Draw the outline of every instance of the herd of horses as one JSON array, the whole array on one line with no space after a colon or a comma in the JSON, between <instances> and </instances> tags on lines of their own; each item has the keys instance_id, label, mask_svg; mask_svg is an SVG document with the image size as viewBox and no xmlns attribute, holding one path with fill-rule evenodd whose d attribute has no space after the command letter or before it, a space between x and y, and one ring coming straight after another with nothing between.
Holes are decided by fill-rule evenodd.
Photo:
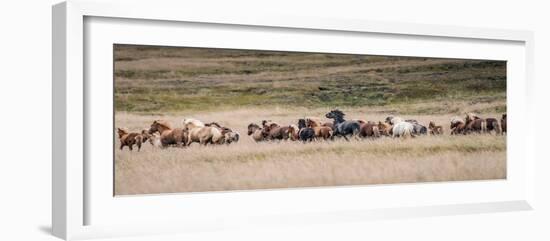
<instances>
[{"instance_id":1,"label":"herd of horses","mask_svg":"<svg viewBox=\"0 0 550 241\"><path fill-rule=\"evenodd\" d=\"M249 123L247 133L255 142L272 141L279 141L283 140L309 142L317 140L332 140L336 138L350 139L373 138L379 138L383 136L390 136L396 138L415 137L421 135L444 135L443 127L430 120L427 127L412 119L403 119L399 117L389 116L383 121L345 120L345 114L336 108L324 116L333 122L323 122L315 118L304 118L298 119L297 124L282 125L270 120L262 120L261 124ZM129 132L124 129L118 128L118 134L120 142L120 150L127 145L131 151L136 144L139 151L143 143L148 142L155 147L164 148L172 146L181 147L189 146L194 142L204 145L212 144L217 145L235 143L239 141L240 136L238 132L214 122L206 123L196 119L183 119L181 128L172 128L168 121L154 120L149 129L138 132ZM502 134L507 133L506 114L502 115L500 120L493 118L482 118L473 113L468 113L465 118L455 117L450 121L450 135L465 135L473 133L481 134L488 133Z\"/></svg>"}]
</instances>

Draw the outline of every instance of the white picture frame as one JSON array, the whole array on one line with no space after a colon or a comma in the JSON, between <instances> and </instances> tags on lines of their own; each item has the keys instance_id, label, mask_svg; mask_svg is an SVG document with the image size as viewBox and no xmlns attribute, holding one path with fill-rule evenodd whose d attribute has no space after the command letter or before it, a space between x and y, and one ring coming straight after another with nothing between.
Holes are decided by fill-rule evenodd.
<instances>
[{"instance_id":1,"label":"white picture frame","mask_svg":"<svg viewBox=\"0 0 550 241\"><path fill-rule=\"evenodd\" d=\"M414 217L532 209L534 186L534 125L520 131L513 123L529 123L531 114L533 61L533 35L530 31L503 30L340 19L328 19L262 15L258 16L212 16L206 10L191 9L180 1L133 2L115 1L104 2L73 0L53 6L53 166L52 223L54 235L64 239L72 239L180 232L189 232L222 228L274 225L290 225L294 222L320 223L407 217ZM104 86L95 81L92 85L84 79L109 74L108 70L103 71L97 60L113 61L105 58L105 44L124 43L180 46L185 41L193 46L247 48L278 50L303 50L308 46L299 43L312 38L329 38L312 45L306 50L375 54L462 58L481 57L509 61L508 96L509 127L508 140L508 178L504 180L444 183L315 188L195 194L158 195L117 198L107 194L112 191L112 179L101 180L93 177L112 171L106 165L91 161L103 153L100 149L113 148L112 142L105 146L95 144L100 136L89 123L92 117L99 122L103 119L112 120L112 111L103 108L113 101L107 97L101 102L95 97ZM279 46L243 41L244 36L259 39L282 35L295 37L298 41L290 42L280 41ZM203 34L215 34L226 31L224 46L199 38ZM378 49L353 48L353 41L362 41L369 38ZM194 40L186 40L179 31L193 31L198 37ZM394 44L393 48L384 48L385 44L376 45L377 37ZM334 41L349 41L349 49L334 46ZM466 47L470 50L452 52L451 46ZM156 38L144 36L141 32L155 31ZM330 200L313 205L310 200ZM99 70L91 76L87 68ZM177 37L166 39L168 32ZM438 193L444 193L439 200L435 200ZM254 205L255 203L274 204L279 205ZM89 138L92 132L99 137ZM343 202L351 197L356 201ZM232 30L240 33L232 37ZM90 169L98 170L90 175Z\"/></svg>"}]
</instances>

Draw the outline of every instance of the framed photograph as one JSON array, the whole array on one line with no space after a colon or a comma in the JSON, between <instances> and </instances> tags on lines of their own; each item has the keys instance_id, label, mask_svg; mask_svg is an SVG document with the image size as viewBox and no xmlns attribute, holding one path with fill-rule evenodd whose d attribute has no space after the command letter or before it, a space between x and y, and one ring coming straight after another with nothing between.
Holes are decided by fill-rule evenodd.
<instances>
[{"instance_id":1,"label":"framed photograph","mask_svg":"<svg viewBox=\"0 0 550 241\"><path fill-rule=\"evenodd\" d=\"M66 239L199 231L246 227L325 223L505 211L530 210L533 198L534 140L530 105L533 95L531 82L533 42L531 32L337 19L316 19L287 16L209 16L206 10L188 8L176 1L153 6L160 11L150 12L153 3L142 3L70 1L53 6L53 227L54 235Z\"/></svg>"}]
</instances>

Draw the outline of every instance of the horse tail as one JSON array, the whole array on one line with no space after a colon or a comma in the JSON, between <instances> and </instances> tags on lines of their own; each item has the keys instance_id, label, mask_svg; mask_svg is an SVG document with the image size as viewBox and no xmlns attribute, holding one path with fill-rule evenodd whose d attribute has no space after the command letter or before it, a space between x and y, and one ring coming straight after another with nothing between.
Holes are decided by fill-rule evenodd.
<instances>
[{"instance_id":1,"label":"horse tail","mask_svg":"<svg viewBox=\"0 0 550 241\"><path fill-rule=\"evenodd\" d=\"M414 129L413 131L414 126L405 126L403 129L403 134L402 134L404 138L409 137L413 138L415 137L413 133Z\"/></svg>"},{"instance_id":2,"label":"horse tail","mask_svg":"<svg viewBox=\"0 0 550 241\"><path fill-rule=\"evenodd\" d=\"M481 125L481 129L482 133L486 133L487 131L487 124L486 120L482 120Z\"/></svg>"},{"instance_id":3,"label":"horse tail","mask_svg":"<svg viewBox=\"0 0 550 241\"><path fill-rule=\"evenodd\" d=\"M379 138L377 137L381 137L380 136L379 128L377 126L373 126L372 128L373 134L373 136Z\"/></svg>"},{"instance_id":4,"label":"horse tail","mask_svg":"<svg viewBox=\"0 0 550 241\"><path fill-rule=\"evenodd\" d=\"M359 123L355 123L352 134L354 136L358 136L360 132L360 127Z\"/></svg>"}]
</instances>

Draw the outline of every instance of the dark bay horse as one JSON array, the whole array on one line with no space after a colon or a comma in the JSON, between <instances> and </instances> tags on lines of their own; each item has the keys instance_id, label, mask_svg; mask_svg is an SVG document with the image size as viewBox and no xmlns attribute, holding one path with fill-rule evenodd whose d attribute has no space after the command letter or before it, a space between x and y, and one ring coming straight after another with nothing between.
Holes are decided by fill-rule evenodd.
<instances>
[{"instance_id":1,"label":"dark bay horse","mask_svg":"<svg viewBox=\"0 0 550 241\"><path fill-rule=\"evenodd\" d=\"M344 118L345 114L341 111L337 109L331 111L325 115L326 118L333 119L333 128L334 132L333 135L336 136L341 136L348 140L350 140L346 137L349 135L349 136L358 137L360 130L360 123L357 121L346 121Z\"/></svg>"},{"instance_id":2,"label":"dark bay horse","mask_svg":"<svg viewBox=\"0 0 550 241\"><path fill-rule=\"evenodd\" d=\"M308 141L310 142L314 140L315 136L315 130L314 132L313 128L307 127L305 119L299 119L298 122L298 134L299 140L303 141L304 142Z\"/></svg>"}]
</instances>

